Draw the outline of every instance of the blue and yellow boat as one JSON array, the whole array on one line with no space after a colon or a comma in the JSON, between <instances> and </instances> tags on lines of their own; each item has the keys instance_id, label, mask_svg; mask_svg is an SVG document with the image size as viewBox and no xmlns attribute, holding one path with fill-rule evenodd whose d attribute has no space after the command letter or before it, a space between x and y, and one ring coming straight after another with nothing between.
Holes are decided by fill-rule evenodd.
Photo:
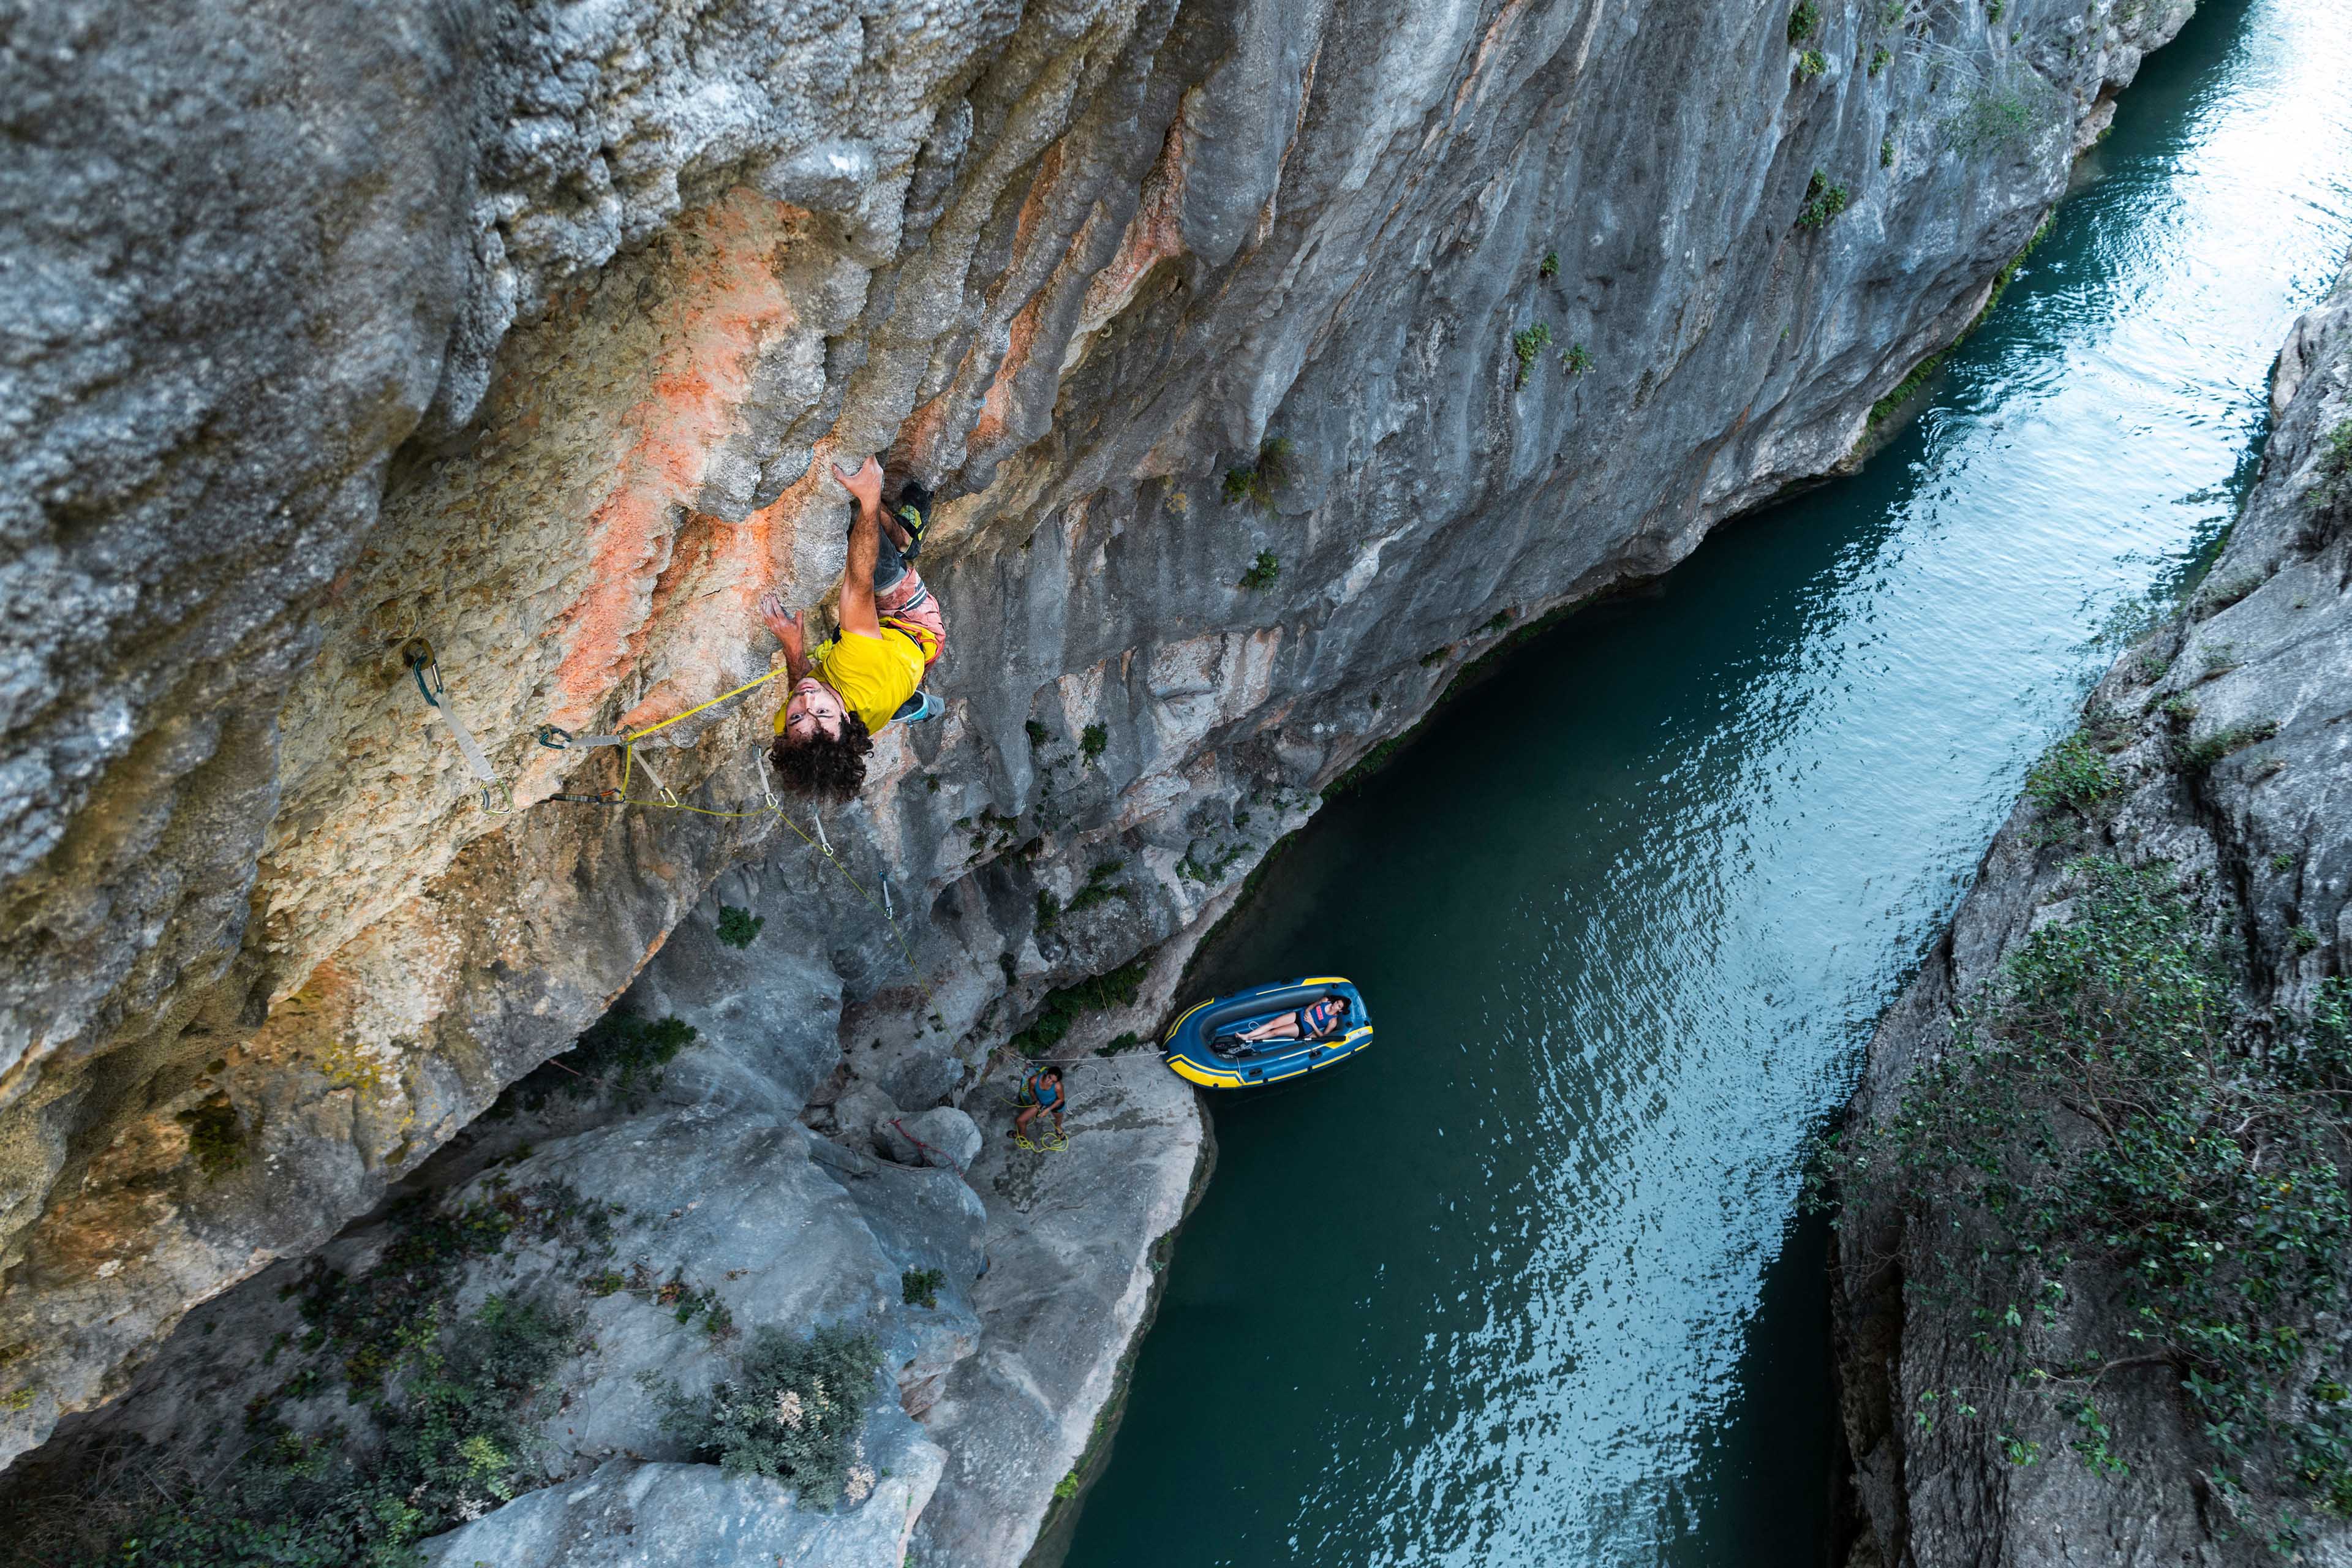
<instances>
[{"instance_id":1,"label":"blue and yellow boat","mask_svg":"<svg viewBox=\"0 0 2352 1568\"><path fill-rule=\"evenodd\" d=\"M1206 1089L1234 1089L1264 1086L1325 1068L1370 1047L1374 1032L1358 988L1342 977L1309 977L1260 986L1198 1005L1177 1018L1162 1042L1163 1059L1172 1072ZM1234 1039L1241 1032L1329 997L1342 1002L1346 1009L1335 1032L1316 1039L1273 1039L1251 1045Z\"/></svg>"}]
</instances>

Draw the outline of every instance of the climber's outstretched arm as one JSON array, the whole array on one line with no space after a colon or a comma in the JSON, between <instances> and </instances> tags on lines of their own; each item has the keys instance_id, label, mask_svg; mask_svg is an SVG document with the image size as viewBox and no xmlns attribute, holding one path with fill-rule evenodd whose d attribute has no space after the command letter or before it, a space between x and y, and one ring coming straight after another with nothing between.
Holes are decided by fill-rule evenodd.
<instances>
[{"instance_id":1,"label":"climber's outstretched arm","mask_svg":"<svg viewBox=\"0 0 2352 1568\"><path fill-rule=\"evenodd\" d=\"M874 584L882 516L880 499L882 471L878 462L870 457L853 474L834 467L835 477L855 498L857 512L848 538L848 555L838 610L839 627L844 634L880 637L881 629L876 603Z\"/></svg>"}]
</instances>

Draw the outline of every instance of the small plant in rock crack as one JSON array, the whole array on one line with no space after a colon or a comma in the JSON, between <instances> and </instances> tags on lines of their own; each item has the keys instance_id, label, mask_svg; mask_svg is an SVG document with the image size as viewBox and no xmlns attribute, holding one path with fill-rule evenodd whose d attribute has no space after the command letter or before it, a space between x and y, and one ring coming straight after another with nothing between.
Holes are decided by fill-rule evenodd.
<instances>
[{"instance_id":1,"label":"small plant in rock crack","mask_svg":"<svg viewBox=\"0 0 2352 1568\"><path fill-rule=\"evenodd\" d=\"M723 944L739 950L747 948L758 935L764 924L764 917L753 914L750 910L721 904L717 924L717 938Z\"/></svg>"},{"instance_id":2,"label":"small plant in rock crack","mask_svg":"<svg viewBox=\"0 0 2352 1568\"><path fill-rule=\"evenodd\" d=\"M2031 138L2035 125L2034 108L2021 92L1989 86L1979 87L1960 108L1944 120L1942 128L1948 146L1965 154L2006 144L2021 145Z\"/></svg>"},{"instance_id":3,"label":"small plant in rock crack","mask_svg":"<svg viewBox=\"0 0 2352 1568\"><path fill-rule=\"evenodd\" d=\"M2245 599L2261 586L2265 578L2259 571L2249 570L2233 573L2228 577L2210 581L2201 586L2190 606L2190 618L2200 621L2209 619Z\"/></svg>"},{"instance_id":4,"label":"small plant in rock crack","mask_svg":"<svg viewBox=\"0 0 2352 1568\"><path fill-rule=\"evenodd\" d=\"M1869 75L1875 78L1894 58L1890 49L1882 45L1874 48L1868 68Z\"/></svg>"},{"instance_id":5,"label":"small plant in rock crack","mask_svg":"<svg viewBox=\"0 0 2352 1568\"><path fill-rule=\"evenodd\" d=\"M1097 762L1108 748L1108 732L1106 727L1098 723L1086 725L1081 736L1080 752L1084 759L1090 763Z\"/></svg>"},{"instance_id":6,"label":"small plant in rock crack","mask_svg":"<svg viewBox=\"0 0 2352 1568\"><path fill-rule=\"evenodd\" d=\"M901 1273L902 1304L919 1307L925 1310L937 1310L937 1292L946 1282L945 1271L936 1268L905 1270Z\"/></svg>"},{"instance_id":7,"label":"small plant in rock crack","mask_svg":"<svg viewBox=\"0 0 2352 1568\"><path fill-rule=\"evenodd\" d=\"M1273 510L1276 491L1292 479L1292 443L1286 437L1268 436L1263 439L1255 463L1230 468L1225 474L1223 489L1223 499L1229 504L1248 503L1264 514Z\"/></svg>"},{"instance_id":8,"label":"small plant in rock crack","mask_svg":"<svg viewBox=\"0 0 2352 1568\"><path fill-rule=\"evenodd\" d=\"M205 1181L213 1180L242 1167L247 1163L247 1144L241 1120L226 1094L216 1093L192 1110L181 1112L176 1120L187 1129L189 1152Z\"/></svg>"},{"instance_id":9,"label":"small plant in rock crack","mask_svg":"<svg viewBox=\"0 0 2352 1568\"><path fill-rule=\"evenodd\" d=\"M2175 741L2171 759L2176 769L2184 774L2200 775L2210 772L2230 755L2276 736L2281 726L2275 721L2264 720L2225 726L2202 739L2192 741L2184 736Z\"/></svg>"},{"instance_id":10,"label":"small plant in rock crack","mask_svg":"<svg viewBox=\"0 0 2352 1568\"><path fill-rule=\"evenodd\" d=\"M1548 281L1556 278L1559 269L1559 258L1556 251L1548 251L1539 263L1538 273L1539 279Z\"/></svg>"},{"instance_id":11,"label":"small plant in rock crack","mask_svg":"<svg viewBox=\"0 0 2352 1568\"><path fill-rule=\"evenodd\" d=\"M1805 202L1796 220L1799 226L1814 229L1823 227L1847 209L1850 197L1845 186L1830 183L1824 171L1816 168L1809 181Z\"/></svg>"},{"instance_id":12,"label":"small plant in rock crack","mask_svg":"<svg viewBox=\"0 0 2352 1568\"><path fill-rule=\"evenodd\" d=\"M2046 811L2070 809L2086 816L2122 788L2123 781L2117 770L2084 733L2079 731L2059 742L2030 770L2025 791Z\"/></svg>"},{"instance_id":13,"label":"small plant in rock crack","mask_svg":"<svg viewBox=\"0 0 2352 1568\"><path fill-rule=\"evenodd\" d=\"M1070 915L1114 900L1132 898L1132 894L1125 885L1115 880L1124 867L1124 861L1113 859L1093 867L1086 881L1071 898L1062 914Z\"/></svg>"},{"instance_id":14,"label":"small plant in rock crack","mask_svg":"<svg viewBox=\"0 0 2352 1568\"><path fill-rule=\"evenodd\" d=\"M2290 931L2290 943L2293 952L2299 957L2306 955L2317 950L2322 944L2323 939L2315 930L2306 924L2298 924Z\"/></svg>"},{"instance_id":15,"label":"small plant in rock crack","mask_svg":"<svg viewBox=\"0 0 2352 1568\"><path fill-rule=\"evenodd\" d=\"M1810 79L1821 76L1828 69L1827 57L1821 50L1810 49L1802 52L1799 58L1796 69L1800 77Z\"/></svg>"},{"instance_id":16,"label":"small plant in rock crack","mask_svg":"<svg viewBox=\"0 0 2352 1568\"><path fill-rule=\"evenodd\" d=\"M2239 668L2242 662L2236 657L2236 644L2229 641L2220 641L2200 646L2201 667L2199 680L2210 679Z\"/></svg>"},{"instance_id":17,"label":"small plant in rock crack","mask_svg":"<svg viewBox=\"0 0 2352 1568\"><path fill-rule=\"evenodd\" d=\"M1812 0L1799 0L1789 14L1786 33L1788 42L1792 47L1812 37L1818 32L1821 21L1821 11Z\"/></svg>"},{"instance_id":18,"label":"small plant in rock crack","mask_svg":"<svg viewBox=\"0 0 2352 1568\"><path fill-rule=\"evenodd\" d=\"M878 1477L864 1458L862 1434L875 1379L883 1361L880 1342L872 1333L834 1324L803 1340L772 1325L757 1331L739 1357L734 1376L717 1383L706 1395L688 1396L669 1380L649 1373L644 1383L661 1407L661 1430L688 1447L697 1461L718 1464L730 1475L765 1475L792 1482L804 1502L825 1507L841 1499L856 1505L870 1494Z\"/></svg>"},{"instance_id":19,"label":"small plant in rock crack","mask_svg":"<svg viewBox=\"0 0 2352 1568\"><path fill-rule=\"evenodd\" d=\"M489 1113L493 1117L509 1116L518 1109L538 1111L558 1096L579 1100L609 1094L629 1110L641 1109L649 1094L661 1087L667 1064L698 1037L695 1027L673 1016L656 1020L645 1018L623 1007L615 1007L582 1035L577 1044L508 1087Z\"/></svg>"},{"instance_id":20,"label":"small plant in rock crack","mask_svg":"<svg viewBox=\"0 0 2352 1568\"><path fill-rule=\"evenodd\" d=\"M1572 344L1562 353L1560 361L1563 370L1569 374L1580 376L1589 373L1594 368L1596 362L1593 355L1580 342Z\"/></svg>"},{"instance_id":21,"label":"small plant in rock crack","mask_svg":"<svg viewBox=\"0 0 2352 1568\"><path fill-rule=\"evenodd\" d=\"M1271 551L1260 550L1251 566L1242 574L1237 585L1246 591L1261 591L1273 585L1279 577L1281 568L1278 557Z\"/></svg>"},{"instance_id":22,"label":"small plant in rock crack","mask_svg":"<svg viewBox=\"0 0 2352 1568\"><path fill-rule=\"evenodd\" d=\"M2352 520L2352 417L2338 424L2322 441L2313 485L2305 494L2311 514L2297 536L2298 546L2310 554L2326 549Z\"/></svg>"},{"instance_id":23,"label":"small plant in rock crack","mask_svg":"<svg viewBox=\"0 0 2352 1568\"><path fill-rule=\"evenodd\" d=\"M1514 333L1511 342L1518 364L1514 388L1525 386L1532 367L1542 352L1551 342L1552 335L1549 324L1538 322Z\"/></svg>"}]
</instances>

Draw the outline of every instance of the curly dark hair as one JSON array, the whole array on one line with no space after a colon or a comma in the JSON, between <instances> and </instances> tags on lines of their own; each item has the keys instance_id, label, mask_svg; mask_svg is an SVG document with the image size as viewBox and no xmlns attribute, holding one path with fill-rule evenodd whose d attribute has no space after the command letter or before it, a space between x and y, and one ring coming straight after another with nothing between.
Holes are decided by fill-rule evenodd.
<instances>
[{"instance_id":1,"label":"curly dark hair","mask_svg":"<svg viewBox=\"0 0 2352 1568\"><path fill-rule=\"evenodd\" d=\"M853 714L845 714L838 736L817 735L797 742L782 734L774 738L770 755L782 785L797 795L845 804L855 796L865 782L867 757L872 750L871 735L861 720Z\"/></svg>"}]
</instances>

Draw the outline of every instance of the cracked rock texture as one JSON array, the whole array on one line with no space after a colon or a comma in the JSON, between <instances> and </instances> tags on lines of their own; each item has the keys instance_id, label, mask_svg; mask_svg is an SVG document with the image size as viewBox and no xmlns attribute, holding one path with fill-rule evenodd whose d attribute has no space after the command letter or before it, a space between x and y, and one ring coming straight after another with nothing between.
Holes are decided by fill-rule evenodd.
<instances>
[{"instance_id":1,"label":"cracked rock texture","mask_svg":"<svg viewBox=\"0 0 2352 1568\"><path fill-rule=\"evenodd\" d=\"M2065 914L2070 859L2100 852L2136 865L2168 860L2247 944L2247 1009L2273 1019L2307 1016L2322 980L2352 972L2352 527L2312 500L2326 436L2352 422L2352 270L2327 300L2297 322L2273 374L2273 430L2257 485L2188 611L2122 657L2090 700L2139 719L2134 737L2115 760L2131 782L2091 844L2055 842L2032 802L2023 801L1994 842L1948 932L1877 1029L1849 1116L1878 1120L1894 1113L1909 1073L1950 1044L1952 1010L1979 994L2039 923ZM2147 1368L2102 1383L2098 1397L2127 1472L2099 1476L2067 1451L2077 1431L2053 1401L2031 1397L1974 1346L1977 1325L1902 1283L1937 1279L1933 1243L1954 1206L1931 1191L1911 1219L1882 1204L1847 1210L1836 1237L1835 1318L1843 1417L1851 1460L1852 1564L2277 1562L2263 1542L2284 1498L2263 1478L2234 1501L2209 1481L2214 1460L2177 1391L2179 1374ZM2168 765L2171 727L2155 705L2194 689L2193 740L2271 721L2278 731L2194 776ZM2068 1315L2048 1331L2062 1345L2073 1318L2108 1310L2114 1292L2095 1277L2070 1282ZM1982 1420L1915 1421L1920 1395L1935 1389L1966 1389ZM2352 1540L2340 1523L2315 1528L2300 1548L2302 1562L2352 1561ZM1995 1432L2042 1445L2041 1463L2017 1467L1995 1451ZM2213 648L2241 662L2216 674Z\"/></svg>"},{"instance_id":2,"label":"cracked rock texture","mask_svg":"<svg viewBox=\"0 0 2352 1568\"><path fill-rule=\"evenodd\" d=\"M1825 6L1801 39L1785 5L1629 5L1622 0L419 0L18 4L0 5L0 269L15 309L0 342L0 1464L112 1395L191 1306L332 1236L604 1009L729 875L767 916L755 983L680 965L645 983L755 1030L778 1056L742 1097L808 1096L840 1072L904 1112L950 1101L1052 988L1190 941L1328 781L1423 713L1454 668L1534 615L1677 561L1712 524L1845 458L1874 400L1966 326L2141 59L2185 19L2189 0L2011 0L1995 28L1969 5ZM537 725L602 733L669 719L769 668L760 590L814 602L833 585L845 513L824 464L880 447L946 498L924 566L951 621L940 721L885 734L863 800L822 825L758 812L771 686L664 733L644 760L679 799L736 816L557 801L620 783L617 753L539 746ZM421 637L497 776L486 795L400 658Z\"/></svg>"}]
</instances>

